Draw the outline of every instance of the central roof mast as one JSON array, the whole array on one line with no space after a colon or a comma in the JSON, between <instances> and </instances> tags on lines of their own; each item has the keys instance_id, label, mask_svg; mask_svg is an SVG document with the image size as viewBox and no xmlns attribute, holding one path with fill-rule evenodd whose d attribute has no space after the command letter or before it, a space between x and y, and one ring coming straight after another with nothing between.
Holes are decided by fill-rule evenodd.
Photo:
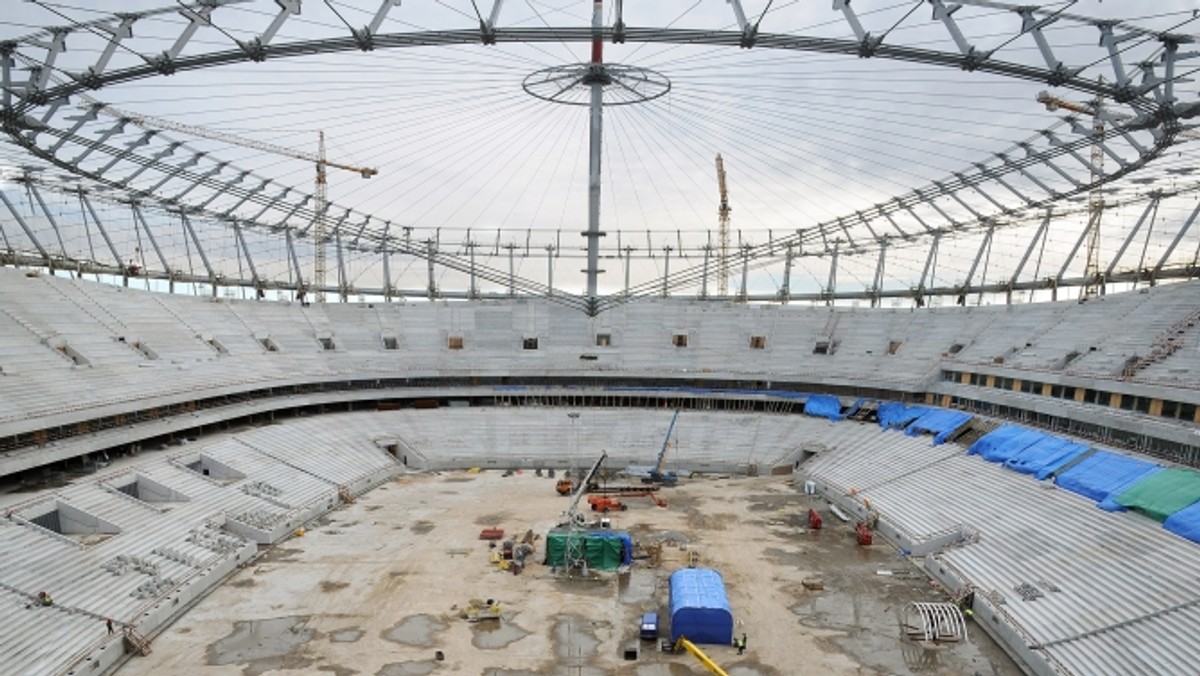
<instances>
[{"instance_id":1,"label":"central roof mast","mask_svg":"<svg viewBox=\"0 0 1200 676\"><path fill-rule=\"evenodd\" d=\"M590 64L582 82L590 87L589 199L588 228L584 235L587 240L587 285L586 292L589 304L594 304L598 294L598 275L603 271L598 268L599 250L599 238L605 235L600 231L601 157L603 117L603 87L611 82L603 63L602 17L603 13L603 0L594 0L592 22L593 37Z\"/></svg>"}]
</instances>

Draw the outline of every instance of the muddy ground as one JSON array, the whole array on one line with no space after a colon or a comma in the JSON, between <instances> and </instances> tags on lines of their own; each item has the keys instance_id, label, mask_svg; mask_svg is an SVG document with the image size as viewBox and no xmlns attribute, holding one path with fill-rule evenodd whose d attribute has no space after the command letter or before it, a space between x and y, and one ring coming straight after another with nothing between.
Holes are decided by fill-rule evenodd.
<instances>
[{"instance_id":1,"label":"muddy ground","mask_svg":"<svg viewBox=\"0 0 1200 676\"><path fill-rule=\"evenodd\" d=\"M554 480L527 471L507 477L496 471L402 476L312 524L306 534L269 549L157 638L151 656L134 658L119 671L122 676L198 673L215 675L306 674L405 676L448 673L512 676L527 674L673 676L708 673L694 657L661 652L658 643L637 640L637 622L644 611L658 610L667 629L667 576L678 567L692 565L714 568L723 575L737 635L748 635L748 649L740 657L732 646L702 646L709 656L733 676L917 674L1015 676L1021 672L976 626L968 624L968 641L931 650L901 640L900 615L907 602L948 600L915 567L879 538L870 548L857 546L853 530L815 503L826 521L822 531L807 530L808 497L797 493L785 477L693 478L658 493L668 504L658 508L647 498L629 498L627 511L610 513L613 528L627 530L638 544L639 558L627 572L597 572L569 577L542 564L544 537L570 501L555 494ZM495 550L478 536L484 527L500 527L517 540L532 529L536 553L522 575L502 571L491 558ZM469 604L489 599L501 604L501 619L471 623L461 617Z\"/></svg>"}]
</instances>

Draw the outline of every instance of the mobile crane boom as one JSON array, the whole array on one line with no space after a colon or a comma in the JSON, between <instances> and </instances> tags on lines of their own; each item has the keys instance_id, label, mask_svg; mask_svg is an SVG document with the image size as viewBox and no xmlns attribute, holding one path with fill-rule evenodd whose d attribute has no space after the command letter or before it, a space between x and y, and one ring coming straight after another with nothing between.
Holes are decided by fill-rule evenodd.
<instances>
[{"instance_id":1,"label":"mobile crane boom","mask_svg":"<svg viewBox=\"0 0 1200 676\"><path fill-rule=\"evenodd\" d=\"M655 466L649 474L648 481L654 483L659 483L667 485L674 485L677 481L677 475L673 472L664 472L666 460L666 454L673 429L679 416L680 410L676 409L672 418Z\"/></svg>"},{"instance_id":2,"label":"mobile crane boom","mask_svg":"<svg viewBox=\"0 0 1200 676\"><path fill-rule=\"evenodd\" d=\"M587 491L587 487L599 470L601 465L607 457L606 451L602 451L601 455L595 462L583 479L576 487L570 504L564 514L569 523L575 523L583 520L577 508L581 498Z\"/></svg>"},{"instance_id":3,"label":"mobile crane boom","mask_svg":"<svg viewBox=\"0 0 1200 676\"><path fill-rule=\"evenodd\" d=\"M728 676L726 672L710 658L697 646L690 641L685 637L681 636L676 642L674 646L675 653L679 653L685 650L694 656L710 672L719 676Z\"/></svg>"}]
</instances>

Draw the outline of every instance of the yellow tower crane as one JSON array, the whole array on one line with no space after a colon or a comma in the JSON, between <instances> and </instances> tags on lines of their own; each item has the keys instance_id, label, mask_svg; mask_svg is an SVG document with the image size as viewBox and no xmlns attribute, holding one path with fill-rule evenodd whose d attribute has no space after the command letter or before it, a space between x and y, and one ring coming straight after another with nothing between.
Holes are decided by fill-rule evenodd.
<instances>
[{"instance_id":1,"label":"yellow tower crane","mask_svg":"<svg viewBox=\"0 0 1200 676\"><path fill-rule=\"evenodd\" d=\"M1103 165L1105 124L1099 113L1103 102L1098 98L1087 104L1072 102L1052 95L1046 91L1041 91L1035 99L1051 111L1062 109L1093 117L1092 133L1093 139L1091 150L1091 182L1095 183L1101 177ZM1089 207L1087 265L1085 275L1088 280L1084 287L1084 297L1095 296L1103 282L1100 278L1099 255L1100 222L1103 209L1103 199L1099 187L1094 187L1089 196ZM1135 119L1130 115L1106 110L1105 116L1111 119L1126 121ZM1191 140L1200 140L1200 135L1193 129L1185 129L1178 132L1179 137Z\"/></svg>"},{"instance_id":2,"label":"yellow tower crane","mask_svg":"<svg viewBox=\"0 0 1200 676\"><path fill-rule=\"evenodd\" d=\"M729 205L725 171L722 157L719 153L716 157L716 164L720 201L718 212L719 218L718 281L718 295L725 298L728 294L729 258L730 236L730 217L731 209Z\"/></svg>"},{"instance_id":3,"label":"yellow tower crane","mask_svg":"<svg viewBox=\"0 0 1200 676\"><path fill-rule=\"evenodd\" d=\"M201 138L223 142L264 152L314 163L316 169L314 199L314 247L315 251L314 266L314 284L318 291L318 301L324 301L323 287L326 281L326 227L327 191L326 168L330 167L358 173L364 178L370 178L379 173L377 169L328 161L326 156L324 131L319 132L318 152L314 154L270 143L248 139L224 132L118 109L110 105L97 103L101 112L130 122L141 128L178 132Z\"/></svg>"}]
</instances>

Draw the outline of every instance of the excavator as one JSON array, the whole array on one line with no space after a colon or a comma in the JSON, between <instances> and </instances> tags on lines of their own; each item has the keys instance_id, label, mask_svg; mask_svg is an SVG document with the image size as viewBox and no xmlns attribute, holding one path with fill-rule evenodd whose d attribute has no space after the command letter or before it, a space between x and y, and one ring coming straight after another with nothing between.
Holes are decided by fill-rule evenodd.
<instances>
[{"instance_id":1,"label":"excavator","mask_svg":"<svg viewBox=\"0 0 1200 676\"><path fill-rule=\"evenodd\" d=\"M674 645L674 652L677 654L685 650L691 654L710 672L719 676L728 676L726 672L702 651L700 648L683 636L680 636Z\"/></svg>"},{"instance_id":2,"label":"excavator","mask_svg":"<svg viewBox=\"0 0 1200 676\"><path fill-rule=\"evenodd\" d=\"M589 495L588 502L592 511L596 511L604 513L610 511L625 511L628 506L616 498L603 495Z\"/></svg>"}]
</instances>

